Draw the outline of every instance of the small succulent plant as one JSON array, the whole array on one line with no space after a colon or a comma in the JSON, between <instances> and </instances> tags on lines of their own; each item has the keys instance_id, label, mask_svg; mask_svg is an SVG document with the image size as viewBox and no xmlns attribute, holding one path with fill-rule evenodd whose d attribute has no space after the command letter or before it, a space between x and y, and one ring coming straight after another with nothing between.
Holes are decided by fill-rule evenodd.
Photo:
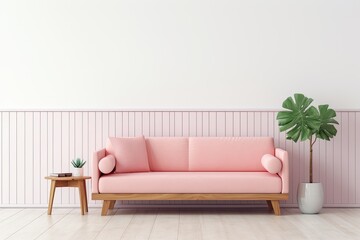
<instances>
[{"instance_id":1,"label":"small succulent plant","mask_svg":"<svg viewBox=\"0 0 360 240\"><path fill-rule=\"evenodd\" d=\"M75 168L82 168L86 162L86 161L83 160L79 158L72 160L71 163L74 167Z\"/></svg>"}]
</instances>

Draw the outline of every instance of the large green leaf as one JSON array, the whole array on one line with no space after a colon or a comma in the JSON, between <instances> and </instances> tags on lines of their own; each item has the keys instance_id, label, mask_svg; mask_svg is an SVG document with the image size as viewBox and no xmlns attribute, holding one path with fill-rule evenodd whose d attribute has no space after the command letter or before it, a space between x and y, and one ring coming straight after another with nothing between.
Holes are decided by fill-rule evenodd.
<instances>
[{"instance_id":1,"label":"large green leaf","mask_svg":"<svg viewBox=\"0 0 360 240\"><path fill-rule=\"evenodd\" d=\"M319 105L319 110L320 116L319 116L321 124L318 131L316 132L316 136L321 139L330 141L329 140L332 138L337 134L337 131L334 125L339 123L334 119L336 116L336 112L332 109L329 108L329 105Z\"/></svg>"},{"instance_id":2,"label":"large green leaf","mask_svg":"<svg viewBox=\"0 0 360 240\"><path fill-rule=\"evenodd\" d=\"M314 107L309 105L313 102L313 99L305 97L303 94L294 94L294 98L289 97L284 101L282 107L288 110L281 111L277 114L277 118L280 129L280 131L286 131L287 135L287 139L290 139L296 142L300 139L300 141L304 141L310 138L313 134L317 133L319 129L321 124L319 111Z\"/></svg>"}]
</instances>

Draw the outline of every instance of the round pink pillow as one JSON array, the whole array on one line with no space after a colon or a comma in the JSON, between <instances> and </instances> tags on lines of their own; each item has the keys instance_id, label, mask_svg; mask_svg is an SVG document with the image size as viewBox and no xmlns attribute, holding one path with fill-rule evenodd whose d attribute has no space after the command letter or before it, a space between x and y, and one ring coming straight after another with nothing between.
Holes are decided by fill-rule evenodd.
<instances>
[{"instance_id":1,"label":"round pink pillow","mask_svg":"<svg viewBox=\"0 0 360 240\"><path fill-rule=\"evenodd\" d=\"M282 168L282 164L281 160L270 154L266 154L262 157L261 162L263 167L270 173L275 174L280 172Z\"/></svg>"},{"instance_id":2,"label":"round pink pillow","mask_svg":"<svg viewBox=\"0 0 360 240\"><path fill-rule=\"evenodd\" d=\"M102 172L104 174L108 174L112 172L115 167L116 161L115 162L115 157L112 155L107 155L107 156L101 159L98 164L98 167L101 173Z\"/></svg>"}]
</instances>

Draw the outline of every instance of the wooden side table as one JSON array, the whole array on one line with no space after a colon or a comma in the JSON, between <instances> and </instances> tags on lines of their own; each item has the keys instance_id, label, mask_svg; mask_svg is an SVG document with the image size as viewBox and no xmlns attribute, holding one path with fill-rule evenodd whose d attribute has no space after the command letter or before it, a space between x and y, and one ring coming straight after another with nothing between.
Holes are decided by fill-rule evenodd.
<instances>
[{"instance_id":1,"label":"wooden side table","mask_svg":"<svg viewBox=\"0 0 360 240\"><path fill-rule=\"evenodd\" d=\"M88 212L88 207L86 189L85 180L87 179L91 179L91 177L89 176L73 177L56 177L48 176L44 178L50 180L51 180L51 184L50 195L48 206L48 215L51 215L55 192L56 188L59 187L76 187L80 190L79 191L81 210L81 214L84 215L84 212Z\"/></svg>"}]
</instances>

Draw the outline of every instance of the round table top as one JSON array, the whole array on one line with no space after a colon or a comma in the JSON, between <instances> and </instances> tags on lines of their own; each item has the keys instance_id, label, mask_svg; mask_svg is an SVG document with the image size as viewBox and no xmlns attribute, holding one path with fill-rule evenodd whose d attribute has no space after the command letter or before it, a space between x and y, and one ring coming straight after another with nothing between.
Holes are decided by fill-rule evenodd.
<instances>
[{"instance_id":1,"label":"round table top","mask_svg":"<svg viewBox=\"0 0 360 240\"><path fill-rule=\"evenodd\" d=\"M66 181L73 180L82 180L91 179L91 177L89 176L79 176L63 177L47 176L46 175L45 179L52 180L56 180L63 181L61 180L65 181L66 179Z\"/></svg>"}]
</instances>

